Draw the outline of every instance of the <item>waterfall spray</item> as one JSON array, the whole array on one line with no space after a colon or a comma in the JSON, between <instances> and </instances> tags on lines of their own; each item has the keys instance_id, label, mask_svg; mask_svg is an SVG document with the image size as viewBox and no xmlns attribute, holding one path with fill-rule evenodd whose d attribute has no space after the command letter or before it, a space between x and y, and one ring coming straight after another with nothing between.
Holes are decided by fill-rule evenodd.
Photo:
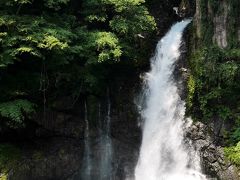
<instances>
[{"instance_id":1,"label":"waterfall spray","mask_svg":"<svg viewBox=\"0 0 240 180\"><path fill-rule=\"evenodd\" d=\"M169 32L160 40L157 46L155 55L151 60L151 71L146 74L146 86L144 90L145 96L144 107L142 111L142 117L144 121L143 130L143 136L138 163L135 169L135 180L202 180L207 178L199 172L199 161L191 162L193 158L189 156L191 150L185 146L183 141L184 133L184 126L185 104L180 98L176 84L173 78L174 64L178 59L180 55L180 50L182 35L185 28L190 22L192 20L184 20L173 25Z\"/></svg>"}]
</instances>

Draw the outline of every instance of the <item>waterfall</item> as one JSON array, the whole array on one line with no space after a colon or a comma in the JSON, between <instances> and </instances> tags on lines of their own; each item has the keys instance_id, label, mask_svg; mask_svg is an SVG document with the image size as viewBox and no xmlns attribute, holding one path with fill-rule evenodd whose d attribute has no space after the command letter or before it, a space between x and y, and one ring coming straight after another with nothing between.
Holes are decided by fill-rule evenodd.
<instances>
[{"instance_id":1,"label":"waterfall","mask_svg":"<svg viewBox=\"0 0 240 180\"><path fill-rule=\"evenodd\" d=\"M91 180L92 163L91 157L91 153L90 140L91 142L89 135L89 126L88 117L87 104L85 101L85 107L84 105L85 113L85 126L84 143L84 157L83 161L84 163L82 169L81 179L87 180Z\"/></svg>"},{"instance_id":2,"label":"waterfall","mask_svg":"<svg viewBox=\"0 0 240 180\"><path fill-rule=\"evenodd\" d=\"M185 103L179 98L178 89L173 77L174 65L180 55L180 49L183 31L190 22L192 20L184 20L173 25L169 32L160 40L157 46L155 55L151 60L151 68L150 72L146 73L145 79L146 85L144 89L144 103L142 112L142 117L144 121L143 128L143 135L139 158L135 171L135 180L199 180L206 179L205 176L200 173L199 165L199 161L193 161L193 159L197 159L197 157L190 157L197 153L192 153L193 149L184 145L184 127Z\"/></svg>"},{"instance_id":3,"label":"waterfall","mask_svg":"<svg viewBox=\"0 0 240 180\"><path fill-rule=\"evenodd\" d=\"M107 112L106 116L104 120L105 122L103 127L102 132L100 136L100 150L101 156L99 169L100 171L100 175L98 179L101 180L111 180L112 178L112 158L113 154L112 141L110 136L111 128L111 109L110 94L108 89L107 95L108 93L107 104Z\"/></svg>"},{"instance_id":4,"label":"waterfall","mask_svg":"<svg viewBox=\"0 0 240 180\"><path fill-rule=\"evenodd\" d=\"M94 179L101 180L112 180L113 176L113 166L112 168L113 162L113 149L112 140L110 135L111 131L111 107L110 94L109 89L107 92L106 105L102 106L100 100L96 108L97 114L97 118L92 120L94 120L97 122L97 130L98 128L97 134L91 133L95 131L90 131L89 120L92 116L88 117L88 113L87 107L87 103L85 103L85 124L84 145L84 152L83 163L79 173L76 174L75 177L76 180L96 180ZM92 129L95 127L91 127Z\"/></svg>"}]
</instances>

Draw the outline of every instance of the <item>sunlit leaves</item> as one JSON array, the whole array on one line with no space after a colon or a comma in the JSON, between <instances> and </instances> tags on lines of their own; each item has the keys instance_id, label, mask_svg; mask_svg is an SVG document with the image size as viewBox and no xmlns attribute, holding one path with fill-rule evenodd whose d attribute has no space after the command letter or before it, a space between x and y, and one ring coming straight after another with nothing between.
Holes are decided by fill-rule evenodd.
<instances>
[{"instance_id":1,"label":"sunlit leaves","mask_svg":"<svg viewBox=\"0 0 240 180\"><path fill-rule=\"evenodd\" d=\"M68 47L67 43L60 42L59 39L55 38L57 37L47 35L47 36L44 37L43 41L38 44L38 47L44 49L52 50L54 48L64 49L64 48Z\"/></svg>"},{"instance_id":2,"label":"sunlit leaves","mask_svg":"<svg viewBox=\"0 0 240 180\"><path fill-rule=\"evenodd\" d=\"M83 12L88 15L86 19L90 22L98 21L103 22L109 21L109 25L114 32L121 34L128 34L130 38L139 33L148 32L152 31L156 29L156 24L154 19L149 13L147 9L143 6L144 0L105 0L99 1L101 0L91 0L84 3L87 9ZM114 14L111 18L107 14Z\"/></svg>"},{"instance_id":3,"label":"sunlit leaves","mask_svg":"<svg viewBox=\"0 0 240 180\"><path fill-rule=\"evenodd\" d=\"M36 56L41 57L41 55L39 51L38 50L31 47L25 47L23 46L18 48L13 52L17 53L15 55L19 54L20 55L24 53L27 53L33 56Z\"/></svg>"},{"instance_id":4,"label":"sunlit leaves","mask_svg":"<svg viewBox=\"0 0 240 180\"><path fill-rule=\"evenodd\" d=\"M15 22L17 21L13 20L15 19L10 16L0 16L0 28L6 28L4 27L9 28L17 23Z\"/></svg>"},{"instance_id":5,"label":"sunlit leaves","mask_svg":"<svg viewBox=\"0 0 240 180\"><path fill-rule=\"evenodd\" d=\"M2 68L14 62L14 60L21 60L21 55L27 55L43 59L47 51L58 54L62 51L67 48L69 43L76 37L69 28L65 21L57 27L56 24L52 23L49 17L19 16L3 16L1 21L0 26L6 32L1 32L0 36L0 40L2 48L2 52L0 56L0 61ZM67 28L64 27L67 25Z\"/></svg>"},{"instance_id":6,"label":"sunlit leaves","mask_svg":"<svg viewBox=\"0 0 240 180\"><path fill-rule=\"evenodd\" d=\"M31 4L32 2L32 0L15 0L13 1L19 4Z\"/></svg>"},{"instance_id":7,"label":"sunlit leaves","mask_svg":"<svg viewBox=\"0 0 240 180\"><path fill-rule=\"evenodd\" d=\"M190 75L189 79L188 77L187 86L188 90L187 105L188 107L192 107L193 103L193 99L195 91L196 85L196 83L193 75Z\"/></svg>"},{"instance_id":8,"label":"sunlit leaves","mask_svg":"<svg viewBox=\"0 0 240 180\"><path fill-rule=\"evenodd\" d=\"M238 142L236 146L235 146L224 148L224 151L227 158L236 165L238 165L239 167L240 163L240 142Z\"/></svg>"},{"instance_id":9,"label":"sunlit leaves","mask_svg":"<svg viewBox=\"0 0 240 180\"><path fill-rule=\"evenodd\" d=\"M98 32L99 33L96 33L97 40L96 38L97 49L100 53L99 52L98 61L100 62L104 62L102 61L108 60L112 58L114 60L118 60L120 57L122 53L121 50L121 48L118 43L119 43L117 38L114 34L106 32Z\"/></svg>"},{"instance_id":10,"label":"sunlit leaves","mask_svg":"<svg viewBox=\"0 0 240 180\"><path fill-rule=\"evenodd\" d=\"M116 48L118 41L117 37L113 34L108 32L97 32L96 34L96 38L97 36L96 42L98 46L97 48L99 49L110 48Z\"/></svg>"},{"instance_id":11,"label":"sunlit leaves","mask_svg":"<svg viewBox=\"0 0 240 180\"><path fill-rule=\"evenodd\" d=\"M110 5L113 5L115 9L115 11L119 13L121 12L128 11L133 10L131 9L137 6L139 6L146 1L142 0L103 0L103 3Z\"/></svg>"},{"instance_id":12,"label":"sunlit leaves","mask_svg":"<svg viewBox=\"0 0 240 180\"><path fill-rule=\"evenodd\" d=\"M2 180L7 180L8 178L8 173L10 169L16 165L21 156L20 156L21 154L20 149L14 146L9 144L1 143L0 146L0 169L1 173L0 178Z\"/></svg>"},{"instance_id":13,"label":"sunlit leaves","mask_svg":"<svg viewBox=\"0 0 240 180\"><path fill-rule=\"evenodd\" d=\"M115 31L118 33L122 34L126 34L135 35L139 33L144 33L142 32L150 31L148 32L155 30L156 26L156 24L153 17L146 13L144 13L148 11L144 10L142 11L144 12L137 12L141 15L137 15L136 11L133 15L126 16L122 16L116 15L110 22L110 27Z\"/></svg>"},{"instance_id":14,"label":"sunlit leaves","mask_svg":"<svg viewBox=\"0 0 240 180\"><path fill-rule=\"evenodd\" d=\"M94 32L89 34L90 40L89 42L88 40L88 46L93 48L93 50L97 52L97 62L101 62L109 60L113 60L115 61L119 60L122 54L121 45L120 47L119 41L115 34L108 32Z\"/></svg>"},{"instance_id":15,"label":"sunlit leaves","mask_svg":"<svg viewBox=\"0 0 240 180\"><path fill-rule=\"evenodd\" d=\"M86 17L86 20L90 22L98 21L99 22L105 22L107 19L106 15L90 15Z\"/></svg>"}]
</instances>

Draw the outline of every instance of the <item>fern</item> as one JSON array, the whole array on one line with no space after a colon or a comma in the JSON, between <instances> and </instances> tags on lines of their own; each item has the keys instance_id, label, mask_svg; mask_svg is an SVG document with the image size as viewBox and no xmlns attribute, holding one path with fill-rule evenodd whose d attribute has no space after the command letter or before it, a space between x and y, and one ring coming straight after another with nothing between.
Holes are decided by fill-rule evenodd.
<instances>
[{"instance_id":1,"label":"fern","mask_svg":"<svg viewBox=\"0 0 240 180\"><path fill-rule=\"evenodd\" d=\"M238 166L240 166L240 142L238 142L236 146L228 147L224 148L224 151L227 158L233 163Z\"/></svg>"},{"instance_id":2,"label":"fern","mask_svg":"<svg viewBox=\"0 0 240 180\"><path fill-rule=\"evenodd\" d=\"M40 48L52 50L54 48L64 49L68 46L67 43L60 42L60 40L53 36L46 35L48 36L45 36L42 42L38 44L39 49Z\"/></svg>"},{"instance_id":3,"label":"fern","mask_svg":"<svg viewBox=\"0 0 240 180\"><path fill-rule=\"evenodd\" d=\"M33 56L41 57L43 55L39 54L41 53L39 52L35 49L31 47L23 47L25 46L18 48L17 49L13 51L12 55L15 56L18 54L20 54L20 55L24 53L27 53Z\"/></svg>"},{"instance_id":4,"label":"fern","mask_svg":"<svg viewBox=\"0 0 240 180\"><path fill-rule=\"evenodd\" d=\"M18 99L20 100L9 101L11 102L5 102L0 104L0 115L3 117L8 119L9 121L6 123L11 126L9 127L15 128L20 126L24 126L24 122L22 121L26 118L25 117L24 115L29 116L30 114L35 112L35 104L32 103L26 100Z\"/></svg>"}]
</instances>

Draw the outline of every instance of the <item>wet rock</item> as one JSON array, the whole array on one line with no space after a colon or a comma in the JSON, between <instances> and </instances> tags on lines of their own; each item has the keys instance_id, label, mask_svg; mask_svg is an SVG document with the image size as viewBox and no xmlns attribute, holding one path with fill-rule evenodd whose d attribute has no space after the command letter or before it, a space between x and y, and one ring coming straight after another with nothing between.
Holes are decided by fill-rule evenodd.
<instances>
[{"instance_id":1,"label":"wet rock","mask_svg":"<svg viewBox=\"0 0 240 180\"><path fill-rule=\"evenodd\" d=\"M193 144L198 152L200 153L201 161L203 172L207 175L212 178L217 178L221 180L235 180L240 179L239 172L239 170L226 159L224 155L223 147L216 144L216 136L212 127L199 122L197 122L189 128L187 132L187 137L191 139Z\"/></svg>"},{"instance_id":2,"label":"wet rock","mask_svg":"<svg viewBox=\"0 0 240 180\"><path fill-rule=\"evenodd\" d=\"M183 18L186 17L190 16L192 11L191 6L189 2L189 0L182 0L179 6L178 11L178 15Z\"/></svg>"},{"instance_id":3,"label":"wet rock","mask_svg":"<svg viewBox=\"0 0 240 180\"><path fill-rule=\"evenodd\" d=\"M48 142L41 142L41 144L38 148L34 147L34 151L27 155L19 162L18 166L12 169L9 173L8 179L11 180L65 180L70 178L73 174L79 170L81 165L82 157L83 150L81 142L75 140L60 138L49 139Z\"/></svg>"},{"instance_id":4,"label":"wet rock","mask_svg":"<svg viewBox=\"0 0 240 180\"><path fill-rule=\"evenodd\" d=\"M67 137L82 138L83 138L84 134L84 121L80 114L73 114L61 112L53 111L47 111L44 116L42 113L38 115L35 119L35 121L39 126L36 130L36 135L39 137L45 137L53 135L59 135Z\"/></svg>"}]
</instances>

